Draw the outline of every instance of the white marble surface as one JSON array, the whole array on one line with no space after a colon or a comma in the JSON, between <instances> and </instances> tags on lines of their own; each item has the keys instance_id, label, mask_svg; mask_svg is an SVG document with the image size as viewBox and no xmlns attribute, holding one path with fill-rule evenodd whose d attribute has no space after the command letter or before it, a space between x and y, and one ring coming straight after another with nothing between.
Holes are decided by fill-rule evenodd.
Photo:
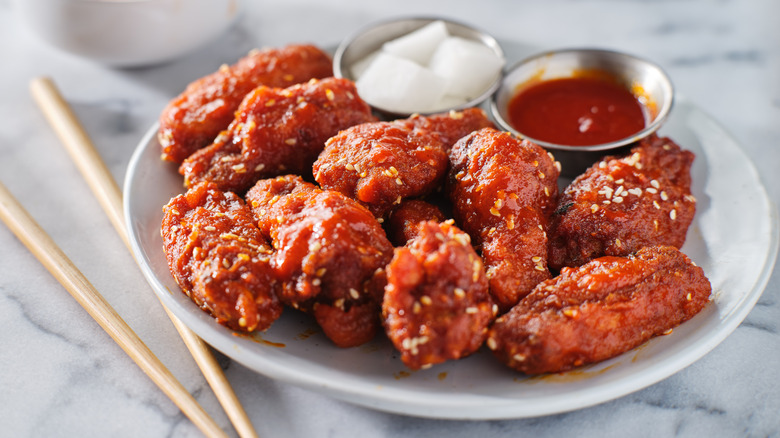
<instances>
[{"instance_id":1,"label":"white marble surface","mask_svg":"<svg viewBox=\"0 0 780 438\"><path fill-rule=\"evenodd\" d=\"M229 433L236 434L109 222L29 95L28 80L39 75L51 75L85 126L118 181L122 180L132 151L168 99L179 93L186 83L240 57L252 47L309 41L329 47L366 22L400 14L445 15L491 31L500 39L528 52L570 46L596 46L627 51L656 61L668 71L678 91L700 105L740 141L758 169L774 203L780 198L780 48L780 3L774 0L668 1L454 1L400 0L382 3L352 0L253 2L237 26L197 52L161 66L135 69L111 69L56 51L33 37L20 23L8 0L0 0L0 53L4 61L0 84L0 178L133 328ZM619 399L579 411L532 419L472 422L433 420L386 414L342 402L266 378L220 356L225 371L262 437L370 437L651 436L780 436L780 276L777 268L758 304L731 336L699 361L662 382ZM6 227L0 226L0 437L118 437L199 436L199 431L185 418L44 269Z\"/></svg>"}]
</instances>

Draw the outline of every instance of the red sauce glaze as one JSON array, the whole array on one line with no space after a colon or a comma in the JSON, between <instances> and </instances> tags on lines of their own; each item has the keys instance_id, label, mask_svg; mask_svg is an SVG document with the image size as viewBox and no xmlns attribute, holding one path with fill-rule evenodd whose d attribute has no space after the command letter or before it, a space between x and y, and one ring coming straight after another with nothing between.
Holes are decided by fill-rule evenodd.
<instances>
[{"instance_id":1,"label":"red sauce glaze","mask_svg":"<svg viewBox=\"0 0 780 438\"><path fill-rule=\"evenodd\" d=\"M645 127L645 118L641 104L631 92L619 84L598 77L573 77L544 81L524 89L511 99L508 108L509 123L525 136L556 144L576 146L589 146L615 141L635 134Z\"/></svg>"}]
</instances>

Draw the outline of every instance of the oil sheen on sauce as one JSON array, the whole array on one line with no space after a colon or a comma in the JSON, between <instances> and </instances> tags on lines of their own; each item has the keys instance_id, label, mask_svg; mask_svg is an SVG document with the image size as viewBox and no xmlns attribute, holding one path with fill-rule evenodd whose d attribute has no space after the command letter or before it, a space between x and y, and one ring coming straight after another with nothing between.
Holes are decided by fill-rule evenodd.
<instances>
[{"instance_id":1,"label":"oil sheen on sauce","mask_svg":"<svg viewBox=\"0 0 780 438\"><path fill-rule=\"evenodd\" d=\"M645 116L641 102L628 90L619 84L594 75L547 80L529 86L523 89L510 100L508 108L509 123L525 136L555 144L574 146L588 146L611 142L628 137L642 130L645 126Z\"/></svg>"}]
</instances>

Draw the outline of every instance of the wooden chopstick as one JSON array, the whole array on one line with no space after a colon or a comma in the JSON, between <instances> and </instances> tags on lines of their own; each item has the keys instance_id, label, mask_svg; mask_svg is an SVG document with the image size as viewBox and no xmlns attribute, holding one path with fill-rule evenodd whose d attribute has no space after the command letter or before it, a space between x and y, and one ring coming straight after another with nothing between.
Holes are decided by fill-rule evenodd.
<instances>
[{"instance_id":1,"label":"wooden chopstick","mask_svg":"<svg viewBox=\"0 0 780 438\"><path fill-rule=\"evenodd\" d=\"M132 254L132 251L122 212L122 193L81 124L50 78L40 77L32 80L30 84L31 93L100 203L118 234ZM171 313L161 301L162 305L225 411L241 438L258 438L253 425L208 345Z\"/></svg>"},{"instance_id":2,"label":"wooden chopstick","mask_svg":"<svg viewBox=\"0 0 780 438\"><path fill-rule=\"evenodd\" d=\"M0 218L46 268L68 291L77 301L155 383L206 436L217 438L228 437L225 433L174 376L135 333L45 232L25 210L4 186L0 182Z\"/></svg>"}]
</instances>

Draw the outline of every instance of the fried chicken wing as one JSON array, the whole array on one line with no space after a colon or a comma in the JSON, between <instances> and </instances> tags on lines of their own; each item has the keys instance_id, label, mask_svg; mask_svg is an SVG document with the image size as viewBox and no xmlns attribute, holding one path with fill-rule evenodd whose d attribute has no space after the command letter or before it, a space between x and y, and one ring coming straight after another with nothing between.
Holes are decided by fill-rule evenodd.
<instances>
[{"instance_id":1,"label":"fried chicken wing","mask_svg":"<svg viewBox=\"0 0 780 438\"><path fill-rule=\"evenodd\" d=\"M354 126L341 132L328 140L325 148L313 166L315 180L324 188L338 191L362 203L377 217L385 217L392 208L408 198L425 195L439 186L446 172L448 161L446 150L439 137L433 133L394 122L377 122Z\"/></svg>"},{"instance_id":2,"label":"fried chicken wing","mask_svg":"<svg viewBox=\"0 0 780 438\"><path fill-rule=\"evenodd\" d=\"M259 179L290 173L310 176L311 166L324 147L325 141L343 129L361 123L375 120L368 105L359 98L352 82L346 79L326 78L292 86L285 89L260 86L248 94L237 111L235 118L226 131L222 132L212 145L198 151L184 161L179 170L185 177L185 184L190 185L203 181L212 181L222 189L242 193L249 188Z\"/></svg>"},{"instance_id":3,"label":"fried chicken wing","mask_svg":"<svg viewBox=\"0 0 780 438\"><path fill-rule=\"evenodd\" d=\"M440 186L448 166L447 152L456 140L479 128L493 125L481 109L468 109L460 112L451 112L426 116L416 115L407 119L359 125L348 129L329 139L313 168L316 181L324 188L336 190L361 202L378 217L385 217L396 206L406 199L427 194Z\"/></svg>"},{"instance_id":4,"label":"fried chicken wing","mask_svg":"<svg viewBox=\"0 0 780 438\"><path fill-rule=\"evenodd\" d=\"M694 265L688 257L675 248L667 246L644 247L628 258L607 256L595 259L577 268L564 268L559 276L541 283L509 312L497 319L490 331L487 344L498 358L512 368L527 374L553 373L569 370L578 366L608 359L636 347L655 336L663 334L700 312L710 299L711 287L701 268Z\"/></svg>"},{"instance_id":5,"label":"fried chicken wing","mask_svg":"<svg viewBox=\"0 0 780 438\"><path fill-rule=\"evenodd\" d=\"M645 246L668 245L681 248L685 241L687 230L695 214L695 199L691 194L691 181L690 170L694 157L693 153L683 150L671 140L654 136L643 140L625 157L608 157L593 166L573 181L565 190L559 201L558 211L551 217L549 248L549 266L557 270L564 266L577 266L604 255L623 256L632 253Z\"/></svg>"},{"instance_id":6,"label":"fried chicken wing","mask_svg":"<svg viewBox=\"0 0 780 438\"><path fill-rule=\"evenodd\" d=\"M196 151L210 144L222 130L226 129L234 117L234 112L247 94L259 85L283 88L315 78L323 78L332 76L332 63L330 57L320 49L311 45L291 45L286 47L257 50L251 52L232 66L223 66L216 72L190 83L183 92L169 103L161 114L158 138L162 148L162 159L179 163Z\"/></svg>"},{"instance_id":7,"label":"fried chicken wing","mask_svg":"<svg viewBox=\"0 0 780 438\"><path fill-rule=\"evenodd\" d=\"M446 113L434 114L425 116L417 114L405 119L397 121L408 126L436 133L448 151L454 144L458 140L472 132L488 127L496 127L493 123L487 116L484 111L478 108L469 108L458 111L451 111Z\"/></svg>"},{"instance_id":8,"label":"fried chicken wing","mask_svg":"<svg viewBox=\"0 0 780 438\"><path fill-rule=\"evenodd\" d=\"M400 246L404 246L410 240L418 236L419 233L418 226L428 221L441 222L445 221L445 216L438 207L423 200L413 199L404 202L394 210L388 219L384 224L391 242L395 245Z\"/></svg>"},{"instance_id":9,"label":"fried chicken wing","mask_svg":"<svg viewBox=\"0 0 780 438\"><path fill-rule=\"evenodd\" d=\"M247 193L246 198L262 233L269 237L275 251L270 262L283 285L279 297L285 303L313 314L327 337L340 347L349 347L359 345L372 339L380 324L379 313L381 301L368 290L369 283L376 271L385 267L392 257L393 249L380 225L370 212L355 201L335 191L324 191L296 176L281 176L274 179L261 180Z\"/></svg>"},{"instance_id":10,"label":"fried chicken wing","mask_svg":"<svg viewBox=\"0 0 780 438\"><path fill-rule=\"evenodd\" d=\"M468 233L479 247L484 261L488 268L491 295L503 312L512 307L538 283L551 277L547 267L547 241L546 232L549 216L555 208L557 196L557 183L560 167L542 148L528 141L521 141L507 133L485 128L459 140L450 151L451 167L448 182L448 192L453 204L455 220Z\"/></svg>"},{"instance_id":11,"label":"fried chicken wing","mask_svg":"<svg viewBox=\"0 0 780 438\"><path fill-rule=\"evenodd\" d=\"M271 249L257 227L253 223L252 213L242 200L232 193L219 191L214 185L206 183L193 187L184 194L173 198L164 208L162 231L166 256L170 270L180 287L193 301L223 324L235 330L248 332L267 329L281 314L283 308L276 295L277 281L269 261Z\"/></svg>"},{"instance_id":12,"label":"fried chicken wing","mask_svg":"<svg viewBox=\"0 0 780 438\"><path fill-rule=\"evenodd\" d=\"M396 248L394 256L387 268L387 284L382 307L386 334L401 353L401 360L411 369L426 368L434 364L467 356L479 348L487 335L487 329L497 311L488 292L488 283L482 262L471 245L469 236L454 226L452 220L442 223L431 221L421 222L415 226L416 236L404 247Z\"/></svg>"}]
</instances>

